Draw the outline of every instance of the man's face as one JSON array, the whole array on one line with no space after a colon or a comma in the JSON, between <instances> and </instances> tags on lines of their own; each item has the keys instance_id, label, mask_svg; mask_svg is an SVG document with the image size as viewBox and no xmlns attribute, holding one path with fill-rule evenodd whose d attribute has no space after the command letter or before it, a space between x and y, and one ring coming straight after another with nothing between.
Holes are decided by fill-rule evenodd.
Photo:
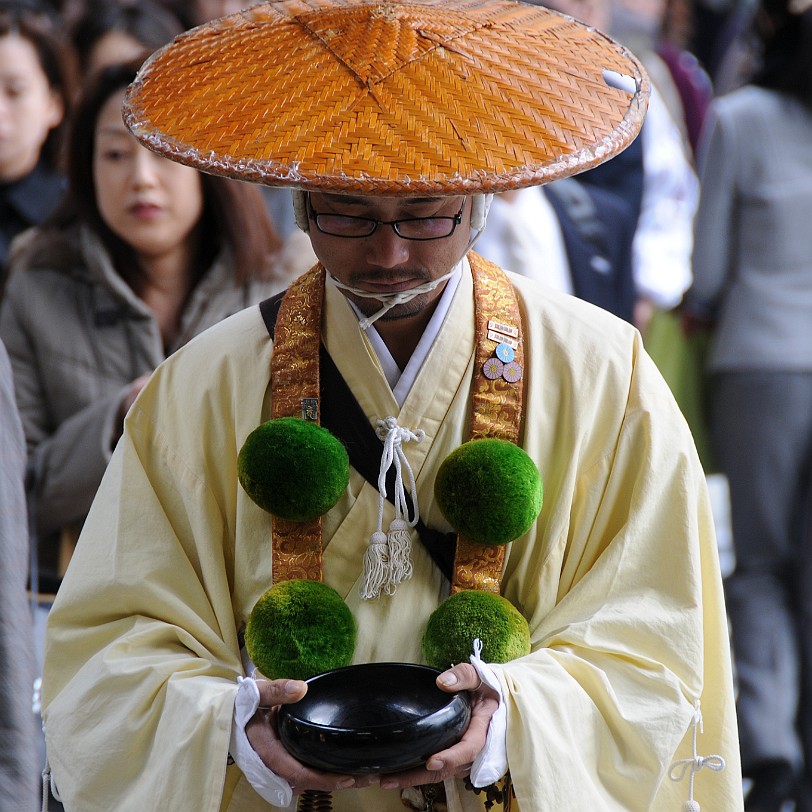
<instances>
[{"instance_id":1,"label":"man's face","mask_svg":"<svg viewBox=\"0 0 812 812\"><path fill-rule=\"evenodd\" d=\"M398 236L390 225L380 225L367 237L353 238L334 236L320 232L311 218L309 232L314 252L325 267L343 284L372 293L394 293L407 290L437 279L449 272L462 258L470 238L470 200L461 196L430 198L400 198L310 193L308 205L309 212L367 218L385 222L409 218L454 217L462 209L461 222L449 237L424 241L410 240ZM434 290L417 296L410 301L393 308L384 315L382 320L394 320L416 315L435 302L442 293L443 284ZM347 295L365 315L372 315L381 308L380 300Z\"/></svg>"}]
</instances>

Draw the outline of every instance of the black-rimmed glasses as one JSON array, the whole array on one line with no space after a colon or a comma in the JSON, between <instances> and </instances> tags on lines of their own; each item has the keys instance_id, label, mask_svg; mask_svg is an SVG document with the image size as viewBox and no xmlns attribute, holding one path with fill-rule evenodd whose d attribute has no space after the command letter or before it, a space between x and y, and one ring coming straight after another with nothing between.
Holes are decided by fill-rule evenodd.
<instances>
[{"instance_id":1,"label":"black-rimmed glasses","mask_svg":"<svg viewBox=\"0 0 812 812\"><path fill-rule=\"evenodd\" d=\"M330 236L349 238L363 238L372 235L380 225L391 226L397 235L406 240L426 241L450 237L462 220L462 214L465 204L464 199L459 212L452 216L438 216L400 219L391 221L382 221L372 218L315 212L310 205L309 216L319 231Z\"/></svg>"}]
</instances>

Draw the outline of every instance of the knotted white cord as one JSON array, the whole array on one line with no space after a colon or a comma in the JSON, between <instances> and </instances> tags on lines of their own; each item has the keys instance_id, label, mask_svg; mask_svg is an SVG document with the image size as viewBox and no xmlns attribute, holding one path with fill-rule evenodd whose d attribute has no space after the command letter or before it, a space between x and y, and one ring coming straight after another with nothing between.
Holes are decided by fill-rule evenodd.
<instances>
[{"instance_id":1,"label":"knotted white cord","mask_svg":"<svg viewBox=\"0 0 812 812\"><path fill-rule=\"evenodd\" d=\"M447 273L436 279L419 285L410 289L392 293L383 293L379 292L373 293L342 283L334 276L330 274L332 280L339 289L352 293L357 296L363 298L375 299L381 302L382 306L377 312L370 316L364 318L359 321L359 326L362 331L366 331L372 324L396 306L410 301L417 296L432 291L445 281L451 278L456 271L456 266Z\"/></svg>"},{"instance_id":2,"label":"knotted white cord","mask_svg":"<svg viewBox=\"0 0 812 812\"><path fill-rule=\"evenodd\" d=\"M419 507L416 499L413 500L413 518L408 520L408 511L402 473L404 467L409 475L410 492L414 494L416 490L414 475L401 444L411 441L420 442L426 437L422 428L413 433L409 428L400 427L393 416L377 421L376 434L384 446L378 480L379 498L378 531L382 529L383 508L386 497L386 476L390 467L394 464L396 476L395 483L395 518L405 518L410 527L414 527L419 519Z\"/></svg>"},{"instance_id":3,"label":"knotted white cord","mask_svg":"<svg viewBox=\"0 0 812 812\"><path fill-rule=\"evenodd\" d=\"M670 765L669 778L673 781L678 782L683 780L687 773L689 777L689 798L683 805L683 812L701 812L699 803L694 800L694 781L696 773L705 767L715 772L720 772L725 769L726 765L724 758L720 755L700 756L697 751L698 732L704 732L702 716L700 708L700 701L696 699L692 723L693 727L692 736L693 747L692 752L692 757L675 761Z\"/></svg>"},{"instance_id":4,"label":"knotted white cord","mask_svg":"<svg viewBox=\"0 0 812 812\"><path fill-rule=\"evenodd\" d=\"M426 434L422 429L414 432L407 428L400 427L393 416L377 421L376 435L384 443L378 480L379 500L377 528L370 538L370 542L364 557L364 573L360 593L363 600L378 597L382 591L390 595L396 590L397 585L411 577L413 571L409 530L416 525L419 519L419 509L416 497L416 485L413 472L402 447L403 443L411 441L421 442ZM394 465L395 471L395 491L393 495L395 517L390 526L388 535L383 533L383 512L387 493L386 478L388 471ZM413 496L413 517L409 520L403 474L404 468L407 474L411 492Z\"/></svg>"}]
</instances>

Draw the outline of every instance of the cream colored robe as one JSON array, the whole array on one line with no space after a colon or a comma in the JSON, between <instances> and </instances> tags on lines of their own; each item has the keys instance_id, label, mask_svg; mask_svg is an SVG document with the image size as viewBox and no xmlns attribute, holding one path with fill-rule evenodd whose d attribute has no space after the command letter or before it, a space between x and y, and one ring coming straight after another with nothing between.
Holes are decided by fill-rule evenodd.
<instances>
[{"instance_id":1,"label":"cream colored robe","mask_svg":"<svg viewBox=\"0 0 812 812\"><path fill-rule=\"evenodd\" d=\"M592 307L514 276L525 321L526 357L523 445L540 468L545 487L543 511L530 532L510 545L502 590L530 622L533 653L497 667L507 707L508 756L521 811L681 810L689 788L666 777L672 760L691 756L690 726L695 699L701 697L704 722L698 753L725 757L725 772L699 771L694 792L704 812L736 812L742 805L729 650L717 557L704 478L686 425L633 328ZM271 519L248 498L237 482L236 459L244 438L269 415L268 373L272 347L258 310L253 307L206 332L162 365L132 410L50 618L44 686L46 732L53 774L69 812L268 810L227 757L237 675L242 674L238 634L256 600L271 584ZM447 454L467 439L474 344L472 282L465 272L450 312L403 408L399 409L346 301L328 285L324 337L333 358L370 419L394 415L402 426L427 433L423 443L404 446L416 477L421 513L427 525L449 530L431 497L436 470ZM448 592L443 578L419 544L414 543L415 575L392 596L365 603L357 597L362 555L377 518L377 492L353 471L349 490L325 519L325 580L345 597L360 627L355 661L421 661L420 639L425 620ZM335 793L336 810L403 810L398 793L377 788ZM463 792L465 809L483 809L480 798Z\"/></svg>"}]
</instances>

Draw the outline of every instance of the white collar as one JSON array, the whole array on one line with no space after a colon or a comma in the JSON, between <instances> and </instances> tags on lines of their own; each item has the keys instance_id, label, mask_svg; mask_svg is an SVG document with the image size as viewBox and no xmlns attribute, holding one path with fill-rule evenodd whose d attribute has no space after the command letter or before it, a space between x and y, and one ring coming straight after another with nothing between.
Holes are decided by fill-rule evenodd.
<instances>
[{"instance_id":1,"label":"white collar","mask_svg":"<svg viewBox=\"0 0 812 812\"><path fill-rule=\"evenodd\" d=\"M467 258L463 257L454 270L453 274L448 280L435 310L405 369L401 371L373 324L364 332L377 357L398 405L403 405L447 315L462 276L462 272L469 269ZM360 320L364 316L351 301L347 300Z\"/></svg>"}]
</instances>

